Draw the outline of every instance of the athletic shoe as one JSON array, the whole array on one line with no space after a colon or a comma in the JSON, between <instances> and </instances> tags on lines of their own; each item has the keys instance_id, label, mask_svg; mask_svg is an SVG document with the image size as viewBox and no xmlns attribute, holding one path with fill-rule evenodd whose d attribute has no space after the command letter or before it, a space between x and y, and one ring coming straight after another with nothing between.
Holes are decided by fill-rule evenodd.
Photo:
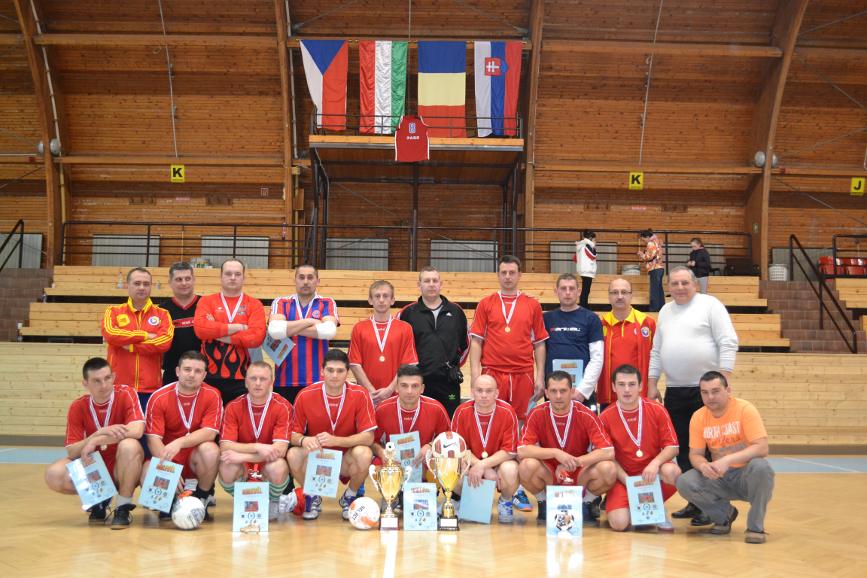
<instances>
[{"instance_id":1,"label":"athletic shoe","mask_svg":"<svg viewBox=\"0 0 867 578\"><path fill-rule=\"evenodd\" d=\"M501 497L500 497L497 504L498 522L502 524L509 524L513 523L513 500L505 500Z\"/></svg>"},{"instance_id":2,"label":"athletic shoe","mask_svg":"<svg viewBox=\"0 0 867 578\"><path fill-rule=\"evenodd\" d=\"M713 528L711 528L710 533L716 535L725 535L731 533L731 527L733 523L736 519L738 515L738 509L732 506L730 515L724 523L720 524L714 524Z\"/></svg>"},{"instance_id":3,"label":"athletic shoe","mask_svg":"<svg viewBox=\"0 0 867 578\"><path fill-rule=\"evenodd\" d=\"M115 508L113 518L111 524L111 530L120 530L128 528L130 526L132 519L131 512L137 505L130 503L119 506Z\"/></svg>"},{"instance_id":4,"label":"athletic shoe","mask_svg":"<svg viewBox=\"0 0 867 578\"><path fill-rule=\"evenodd\" d=\"M207 507L215 507L217 503L215 496L211 493L207 498L207 500L205 504Z\"/></svg>"},{"instance_id":5,"label":"athletic shoe","mask_svg":"<svg viewBox=\"0 0 867 578\"><path fill-rule=\"evenodd\" d=\"M292 512L296 507L298 503L298 499L294 491L289 494L284 494L280 496L277 503L278 507L279 514L286 514Z\"/></svg>"},{"instance_id":6,"label":"athletic shoe","mask_svg":"<svg viewBox=\"0 0 867 578\"><path fill-rule=\"evenodd\" d=\"M342 517L345 521L349 519L349 509L352 502L358 497L357 494L351 498L347 497L346 492L345 492L338 501L338 503L342 509Z\"/></svg>"},{"instance_id":7,"label":"athletic shoe","mask_svg":"<svg viewBox=\"0 0 867 578\"><path fill-rule=\"evenodd\" d=\"M110 503L110 499L93 506L87 510L89 513L89 524L104 524L107 519L107 511Z\"/></svg>"},{"instance_id":8,"label":"athletic shoe","mask_svg":"<svg viewBox=\"0 0 867 578\"><path fill-rule=\"evenodd\" d=\"M170 520L171 518L171 514L172 513L168 512L159 511L158 518L158 520L162 521L165 520Z\"/></svg>"},{"instance_id":9,"label":"athletic shoe","mask_svg":"<svg viewBox=\"0 0 867 578\"><path fill-rule=\"evenodd\" d=\"M363 482L356 492L356 496L359 497L364 497L365 495L365 486Z\"/></svg>"},{"instance_id":10,"label":"athletic shoe","mask_svg":"<svg viewBox=\"0 0 867 578\"><path fill-rule=\"evenodd\" d=\"M659 532L669 533L673 533L675 530L674 526L671 521L666 520L664 523L658 524L656 526Z\"/></svg>"},{"instance_id":11,"label":"athletic shoe","mask_svg":"<svg viewBox=\"0 0 867 578\"><path fill-rule=\"evenodd\" d=\"M278 501L269 501L269 520L272 521L278 520L280 516L281 512L280 505Z\"/></svg>"},{"instance_id":12,"label":"athletic shoe","mask_svg":"<svg viewBox=\"0 0 867 578\"><path fill-rule=\"evenodd\" d=\"M539 500L537 503L538 512L537 510L537 523L542 524L546 524L547 517L547 513L546 502L543 500Z\"/></svg>"},{"instance_id":13,"label":"athletic shoe","mask_svg":"<svg viewBox=\"0 0 867 578\"><path fill-rule=\"evenodd\" d=\"M305 508L302 514L302 518L306 520L315 520L320 516L321 510L321 497L317 496L311 496L305 495Z\"/></svg>"},{"instance_id":14,"label":"athletic shoe","mask_svg":"<svg viewBox=\"0 0 867 578\"><path fill-rule=\"evenodd\" d=\"M677 519L684 519L693 518L702 515L701 511L698 507L691 503L688 503L685 507L680 510L676 511L671 514L671 517Z\"/></svg>"},{"instance_id":15,"label":"athletic shoe","mask_svg":"<svg viewBox=\"0 0 867 578\"><path fill-rule=\"evenodd\" d=\"M401 491L398 495L396 504L393 508L395 514L400 515L402 514L403 508L403 492Z\"/></svg>"},{"instance_id":16,"label":"athletic shoe","mask_svg":"<svg viewBox=\"0 0 867 578\"><path fill-rule=\"evenodd\" d=\"M599 495L595 499L590 502L590 512L593 518L597 520L600 518L602 510L603 499Z\"/></svg>"},{"instance_id":17,"label":"athletic shoe","mask_svg":"<svg viewBox=\"0 0 867 578\"><path fill-rule=\"evenodd\" d=\"M750 530L746 530L745 542L751 544L762 544L766 542L766 537L768 535L764 532L758 532Z\"/></svg>"},{"instance_id":18,"label":"athletic shoe","mask_svg":"<svg viewBox=\"0 0 867 578\"><path fill-rule=\"evenodd\" d=\"M582 502L582 521L584 526L599 526L597 518L593 516L593 510L591 502Z\"/></svg>"},{"instance_id":19,"label":"athletic shoe","mask_svg":"<svg viewBox=\"0 0 867 578\"><path fill-rule=\"evenodd\" d=\"M519 488L515 494L513 498L513 506L517 509L522 512L530 512L534 509L528 497L523 489Z\"/></svg>"},{"instance_id":20,"label":"athletic shoe","mask_svg":"<svg viewBox=\"0 0 867 578\"><path fill-rule=\"evenodd\" d=\"M705 513L701 513L692 519L690 523L691 527L698 527L707 526L713 524L713 522Z\"/></svg>"}]
</instances>

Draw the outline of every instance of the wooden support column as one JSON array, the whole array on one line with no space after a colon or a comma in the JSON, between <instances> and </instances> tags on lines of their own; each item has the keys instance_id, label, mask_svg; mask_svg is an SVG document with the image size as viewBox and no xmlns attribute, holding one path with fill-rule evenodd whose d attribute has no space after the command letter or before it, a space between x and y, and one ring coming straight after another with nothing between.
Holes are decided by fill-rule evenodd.
<instances>
[{"instance_id":1,"label":"wooden support column","mask_svg":"<svg viewBox=\"0 0 867 578\"><path fill-rule=\"evenodd\" d=\"M295 192L292 163L292 152L291 113L289 89L289 75L288 50L286 45L287 35L287 16L285 10L286 4L281 0L274 0L275 15L276 19L278 60L280 71L282 119L282 132L283 148L282 152L283 166L283 177L284 221L289 227L290 231L284 231L284 242L290 238L291 250L287 253L284 265L287 269L292 267L294 263L299 261L296 230L294 226L296 222L294 207Z\"/></svg>"},{"instance_id":2,"label":"wooden support column","mask_svg":"<svg viewBox=\"0 0 867 578\"><path fill-rule=\"evenodd\" d=\"M50 150L50 143L54 136L53 117L48 87L45 65L41 52L33 42L37 32L30 5L23 0L13 0L18 20L23 36L23 42L35 90L40 127L40 136L44 145L43 160L45 177L47 220L47 230L45 246L45 267L50 270L61 261L61 240L64 202L61 194L59 174Z\"/></svg>"},{"instance_id":3,"label":"wooden support column","mask_svg":"<svg viewBox=\"0 0 867 578\"><path fill-rule=\"evenodd\" d=\"M525 127L525 175L524 198L524 226L528 228L534 227L535 190L534 186L535 176L535 161L536 117L542 46L542 30L544 15L544 0L533 0L530 15L530 37L532 48L530 58L529 99ZM535 271L544 269L543 263L537 264L532 255L536 235L528 231L524 237L524 241L526 261L524 265L526 271Z\"/></svg>"},{"instance_id":4,"label":"wooden support column","mask_svg":"<svg viewBox=\"0 0 867 578\"><path fill-rule=\"evenodd\" d=\"M775 138L779 115L785 86L800 28L809 0L790 0L779 3L772 33L771 44L779 47L783 53L782 58L769 62L754 113L751 137L752 151L764 151L766 159L759 181L753 180L747 193L744 230L752 236L752 259L760 268L762 278L767 279L769 255L768 235L768 223L769 201Z\"/></svg>"}]
</instances>

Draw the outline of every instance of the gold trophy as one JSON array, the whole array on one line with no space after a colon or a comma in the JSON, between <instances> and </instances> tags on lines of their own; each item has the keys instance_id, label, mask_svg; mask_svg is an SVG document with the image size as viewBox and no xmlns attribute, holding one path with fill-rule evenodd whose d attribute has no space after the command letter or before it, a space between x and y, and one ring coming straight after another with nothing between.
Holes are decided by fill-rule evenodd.
<instances>
[{"instance_id":1,"label":"gold trophy","mask_svg":"<svg viewBox=\"0 0 867 578\"><path fill-rule=\"evenodd\" d=\"M445 501L442 508L442 514L438 523L438 530L455 531L459 530L454 503L451 498L455 487L466 472L467 464L462 453L459 457L434 456L430 451L426 457L426 464L428 468L434 475L445 495Z\"/></svg>"},{"instance_id":2,"label":"gold trophy","mask_svg":"<svg viewBox=\"0 0 867 578\"><path fill-rule=\"evenodd\" d=\"M386 509L380 519L380 530L398 530L398 518L393 510L392 505L400 492L404 481L410 478L412 471L411 466L402 467L395 457L395 444L389 441L385 447L385 455L384 464L377 469L374 465L370 465L369 472L370 477L386 503Z\"/></svg>"}]
</instances>

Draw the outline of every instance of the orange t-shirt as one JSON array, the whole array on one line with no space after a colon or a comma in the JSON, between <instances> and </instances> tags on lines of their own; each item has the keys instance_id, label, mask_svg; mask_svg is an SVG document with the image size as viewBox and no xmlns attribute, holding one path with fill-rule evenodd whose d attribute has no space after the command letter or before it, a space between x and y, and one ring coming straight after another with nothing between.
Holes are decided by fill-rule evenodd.
<instances>
[{"instance_id":1,"label":"orange t-shirt","mask_svg":"<svg viewBox=\"0 0 867 578\"><path fill-rule=\"evenodd\" d=\"M694 413L690 422L690 430L689 445L691 449L709 449L713 461L746 448L748 444L756 440L767 437L767 433L758 410L750 402L732 397L729 402L726 412L718 418L713 416L707 407L703 407ZM746 466L745 462L731 465L736 468Z\"/></svg>"}]
</instances>

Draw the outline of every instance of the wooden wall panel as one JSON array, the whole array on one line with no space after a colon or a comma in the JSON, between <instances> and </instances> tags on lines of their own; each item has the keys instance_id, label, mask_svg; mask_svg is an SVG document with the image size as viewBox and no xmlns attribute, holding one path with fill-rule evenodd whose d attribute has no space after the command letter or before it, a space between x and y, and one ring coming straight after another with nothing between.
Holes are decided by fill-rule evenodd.
<instances>
[{"instance_id":1,"label":"wooden wall panel","mask_svg":"<svg viewBox=\"0 0 867 578\"><path fill-rule=\"evenodd\" d=\"M19 219L25 220L25 233L47 233L47 215L45 205L45 198L44 193L40 195L24 195L10 194L0 195L0 232L7 233Z\"/></svg>"},{"instance_id":2,"label":"wooden wall panel","mask_svg":"<svg viewBox=\"0 0 867 578\"><path fill-rule=\"evenodd\" d=\"M828 209L815 207L810 209L773 206L773 195L769 216L769 248L788 247L789 235L795 234L805 247L831 248L833 234L867 234L867 207L857 209ZM867 243L863 255L867 258Z\"/></svg>"}]
</instances>

